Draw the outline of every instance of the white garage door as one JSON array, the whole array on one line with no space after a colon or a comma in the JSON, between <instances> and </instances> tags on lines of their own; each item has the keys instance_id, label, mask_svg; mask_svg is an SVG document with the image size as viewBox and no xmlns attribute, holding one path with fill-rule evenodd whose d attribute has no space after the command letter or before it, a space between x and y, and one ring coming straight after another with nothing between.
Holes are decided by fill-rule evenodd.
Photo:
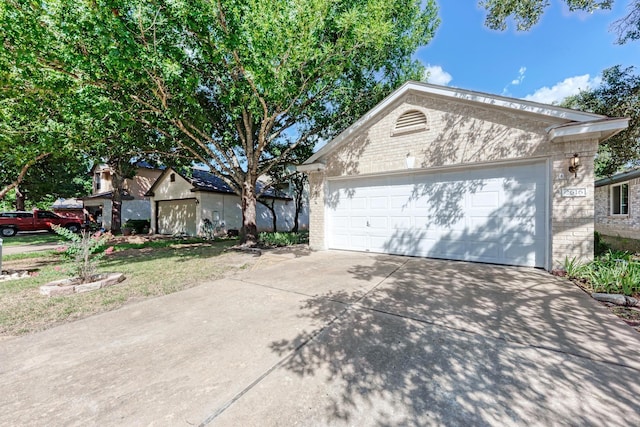
<instances>
[{"instance_id":1,"label":"white garage door","mask_svg":"<svg viewBox=\"0 0 640 427\"><path fill-rule=\"evenodd\" d=\"M196 227L196 204L195 199L183 199L185 200L158 201L157 224L159 234L186 234L191 236L195 236L197 232Z\"/></svg>"},{"instance_id":2,"label":"white garage door","mask_svg":"<svg viewBox=\"0 0 640 427\"><path fill-rule=\"evenodd\" d=\"M546 212L547 186L545 163L523 165L430 174L396 176L330 181L327 202L327 231L329 248L473 261L501 264L544 267L547 242Z\"/></svg>"}]
</instances>

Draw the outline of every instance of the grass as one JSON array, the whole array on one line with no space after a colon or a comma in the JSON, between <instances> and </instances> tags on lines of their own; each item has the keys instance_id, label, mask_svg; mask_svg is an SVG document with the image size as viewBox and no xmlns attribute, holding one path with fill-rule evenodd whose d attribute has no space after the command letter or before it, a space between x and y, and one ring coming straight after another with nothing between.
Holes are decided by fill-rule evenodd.
<instances>
[{"instance_id":1,"label":"grass","mask_svg":"<svg viewBox=\"0 0 640 427\"><path fill-rule=\"evenodd\" d=\"M104 258L98 271L123 272L127 280L117 285L91 292L51 298L40 295L38 288L47 282L65 277L68 266L63 263L59 253L38 254L42 258L13 261L4 267L11 268L12 263L24 267L37 261L38 268L31 277L0 283L0 336L20 335L48 328L57 324L115 309L129 302L168 294L195 286L203 282L217 278L246 267L253 260L250 255L223 251L237 242L232 240L213 242L207 242L197 239L152 241L140 244L121 243L115 245L114 253Z\"/></svg>"},{"instance_id":2,"label":"grass","mask_svg":"<svg viewBox=\"0 0 640 427\"><path fill-rule=\"evenodd\" d=\"M61 237L56 234L51 233L47 232L39 232L41 233L17 234L16 236L5 238L3 238L3 246L14 246L23 245L27 244L32 245L48 243L57 243L62 241Z\"/></svg>"},{"instance_id":3,"label":"grass","mask_svg":"<svg viewBox=\"0 0 640 427\"><path fill-rule=\"evenodd\" d=\"M40 259L40 258L52 256L58 253L55 251L50 250L46 251L42 251L28 252L15 254L3 255L2 260L5 261L10 261L30 259Z\"/></svg>"}]
</instances>

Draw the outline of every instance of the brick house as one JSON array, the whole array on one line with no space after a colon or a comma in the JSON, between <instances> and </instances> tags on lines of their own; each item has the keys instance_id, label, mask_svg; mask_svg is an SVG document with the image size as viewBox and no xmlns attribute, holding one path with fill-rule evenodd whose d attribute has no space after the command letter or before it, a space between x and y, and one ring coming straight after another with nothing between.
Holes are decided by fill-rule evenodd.
<instances>
[{"instance_id":1,"label":"brick house","mask_svg":"<svg viewBox=\"0 0 640 427\"><path fill-rule=\"evenodd\" d=\"M151 219L151 208L150 199L145 194L156 180L162 174L162 169L156 168L145 162L138 162L135 176L131 179L125 179L122 199L121 220L123 224L130 219ZM97 164L91 169L92 179L92 194L82 198L86 210L107 230L111 230L111 221L112 205L111 201L113 188L111 170L107 164Z\"/></svg>"},{"instance_id":2,"label":"brick house","mask_svg":"<svg viewBox=\"0 0 640 427\"><path fill-rule=\"evenodd\" d=\"M595 230L604 235L640 239L640 169L636 169L595 181Z\"/></svg>"},{"instance_id":3,"label":"brick house","mask_svg":"<svg viewBox=\"0 0 640 427\"><path fill-rule=\"evenodd\" d=\"M297 168L310 176L310 245L314 250L341 249L537 267L550 269L568 257L591 259L593 255L594 209L593 162L599 143L627 127L629 119L618 119L522 100L417 82L407 82Z\"/></svg>"}]
</instances>

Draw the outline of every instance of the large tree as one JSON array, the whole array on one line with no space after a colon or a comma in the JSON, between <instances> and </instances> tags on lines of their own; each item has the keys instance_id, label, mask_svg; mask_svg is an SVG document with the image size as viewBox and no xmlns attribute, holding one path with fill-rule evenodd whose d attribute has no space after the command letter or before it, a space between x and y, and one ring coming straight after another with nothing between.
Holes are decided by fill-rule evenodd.
<instances>
[{"instance_id":1,"label":"large tree","mask_svg":"<svg viewBox=\"0 0 640 427\"><path fill-rule=\"evenodd\" d=\"M538 23L544 11L549 5L549 0L482 0L478 3L487 10L487 16L484 24L489 28L497 30L506 30L509 19L511 19L515 22L517 30L522 31L528 30L534 25ZM591 12L600 9L610 9L614 0L564 0L564 3L568 6L571 11L581 10Z\"/></svg>"},{"instance_id":2,"label":"large tree","mask_svg":"<svg viewBox=\"0 0 640 427\"><path fill-rule=\"evenodd\" d=\"M617 43L622 44L627 42L640 39L640 0L629 0L628 11L626 16L616 21L612 24L612 28L616 33L618 37Z\"/></svg>"},{"instance_id":3,"label":"large tree","mask_svg":"<svg viewBox=\"0 0 640 427\"><path fill-rule=\"evenodd\" d=\"M633 67L623 68L619 66L615 66L604 71L602 75L603 81L599 87L579 93L564 100L563 105L567 107L583 110L614 117L630 117L629 128L600 144L598 156L596 162L596 176L603 176L611 175L622 169L632 166L640 166L640 76L636 75Z\"/></svg>"},{"instance_id":4,"label":"large tree","mask_svg":"<svg viewBox=\"0 0 640 427\"><path fill-rule=\"evenodd\" d=\"M55 61L65 72L81 77L90 87L107 87L110 96L125 96L133 106L135 120L146 125L175 147L163 153L181 156L187 154L196 161L207 165L242 197L243 235L248 242L256 240L256 179L284 161L290 151L301 145L313 146L316 142L333 136L405 80L422 76L421 66L411 57L417 48L429 42L438 23L434 0L359 0L345 1L323 0L291 0L278 2L225 0L158 1L126 0L104 2L88 1L71 2L50 0L42 11L50 25L55 25L65 46L64 55Z\"/></svg>"}]
</instances>

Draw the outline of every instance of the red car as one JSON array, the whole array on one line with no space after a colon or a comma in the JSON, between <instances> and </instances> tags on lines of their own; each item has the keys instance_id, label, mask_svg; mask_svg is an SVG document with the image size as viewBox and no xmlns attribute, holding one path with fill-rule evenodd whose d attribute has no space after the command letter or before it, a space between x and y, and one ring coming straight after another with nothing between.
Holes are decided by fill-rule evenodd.
<instances>
[{"instance_id":1,"label":"red car","mask_svg":"<svg viewBox=\"0 0 640 427\"><path fill-rule=\"evenodd\" d=\"M0 237L12 237L19 231L26 231L51 230L51 226L55 224L65 227L74 232L78 232L81 228L81 223L79 219L68 217L63 217L49 211L35 210L32 212L21 211L5 212L0 212Z\"/></svg>"}]
</instances>

